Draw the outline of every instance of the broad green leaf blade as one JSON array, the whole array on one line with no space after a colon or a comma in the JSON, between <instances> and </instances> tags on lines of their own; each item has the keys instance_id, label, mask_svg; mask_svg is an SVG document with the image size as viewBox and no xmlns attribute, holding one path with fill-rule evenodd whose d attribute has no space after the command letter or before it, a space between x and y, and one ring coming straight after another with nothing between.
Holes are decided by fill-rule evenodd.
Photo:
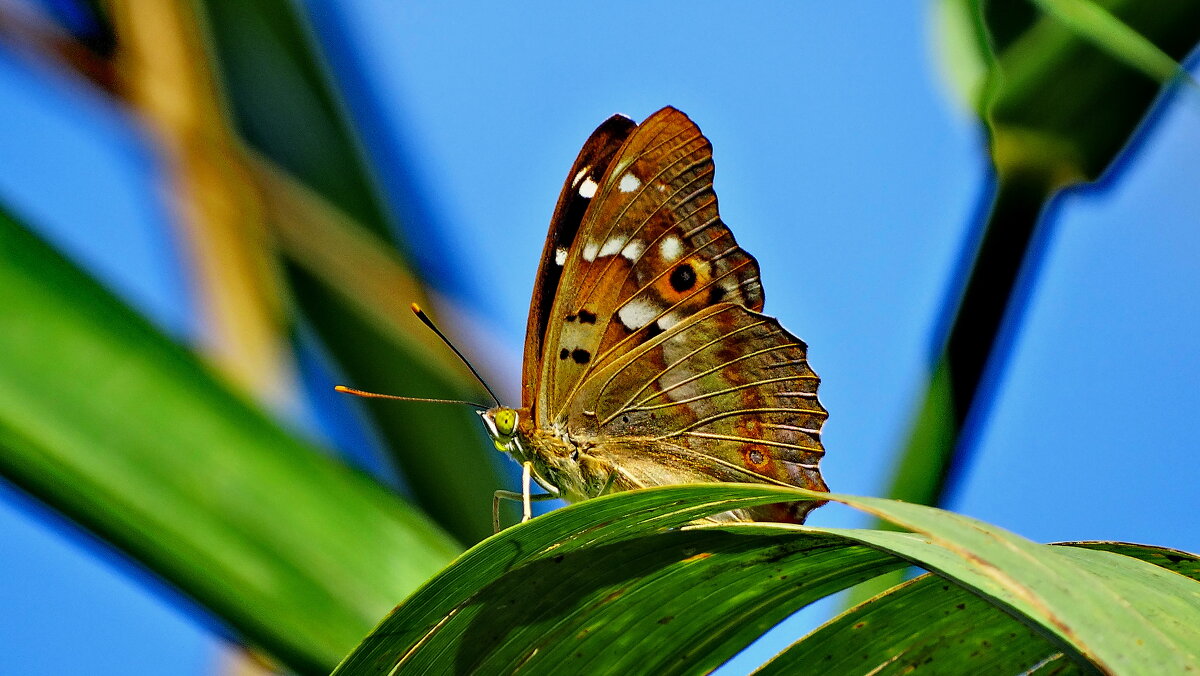
<instances>
[{"instance_id":1,"label":"broad green leaf blade","mask_svg":"<svg viewBox=\"0 0 1200 676\"><path fill-rule=\"evenodd\" d=\"M448 536L369 479L293 438L247 402L234 395L188 352L175 344L0 211L0 283L6 298L0 305L0 470L5 476L142 563L222 618L247 640L301 672L330 669L393 603L402 598L453 556L457 548Z\"/></svg>"},{"instance_id":2,"label":"broad green leaf blade","mask_svg":"<svg viewBox=\"0 0 1200 676\"><path fill-rule=\"evenodd\" d=\"M1172 571L1194 580L1200 581L1200 555L1169 548L1132 543L1108 541L1059 542L1062 545L1115 553L1120 554L1144 561Z\"/></svg>"},{"instance_id":3,"label":"broad green leaf blade","mask_svg":"<svg viewBox=\"0 0 1200 676\"><path fill-rule=\"evenodd\" d=\"M357 139L299 4L280 0L253 2L202 0L234 124L248 143L321 196L341 216L342 225L368 231L365 236L348 235L359 240L394 241L396 236L361 151L363 139ZM347 296L366 286L375 292L362 303L386 294L402 308L424 297L393 297L406 290L387 286L395 277L368 264L371 260L355 260L357 283L338 283L339 268L325 258L300 256L294 242L284 249L288 275L300 314L310 323L351 386L392 394L460 399L476 397L478 388L458 377L462 370L443 367L395 336L398 330L426 333L405 309L381 325L378 312L364 312L359 303L347 302ZM473 543L491 533L490 508L492 493L501 485L498 456L485 441L477 418L466 408L374 402L362 404L392 456L417 504L460 539ZM403 264L404 246L389 258ZM417 196L404 195L405 203L419 203ZM280 221L288 216L277 212L271 218ZM403 227L419 227L405 220Z\"/></svg>"},{"instance_id":4,"label":"broad green leaf blade","mask_svg":"<svg viewBox=\"0 0 1200 676\"><path fill-rule=\"evenodd\" d=\"M534 673L637 673L674 674L704 672L717 667L777 623L804 605L903 564L893 557L834 538L795 532L768 539L715 530L669 532L581 549L528 562L477 590L465 603L456 607L427 642L400 665L405 672L434 673L446 671L445 657L452 654L454 673L511 673L519 668Z\"/></svg>"},{"instance_id":5,"label":"broad green leaf blade","mask_svg":"<svg viewBox=\"0 0 1200 676\"><path fill-rule=\"evenodd\" d=\"M1040 545L983 522L933 508L874 498L834 496L834 498L928 537L929 543L911 534L864 530L823 529L891 552L957 582L1037 625L1104 671L1133 674L1177 673L1200 666L1200 583L1145 562L1107 552Z\"/></svg>"},{"instance_id":6,"label":"broad green leaf blade","mask_svg":"<svg viewBox=\"0 0 1200 676\"><path fill-rule=\"evenodd\" d=\"M807 635L755 673L764 676L804 673L811 665L820 665L822 674L906 674L918 669L920 674L1019 674L1050 658L1065 670L1055 673L1090 673L1092 669L1065 656L1054 643L1001 609L960 586L935 575L925 574L856 606Z\"/></svg>"},{"instance_id":7,"label":"broad green leaf blade","mask_svg":"<svg viewBox=\"0 0 1200 676\"><path fill-rule=\"evenodd\" d=\"M1157 638L1159 644L1182 647L1180 660L1161 661L1162 669L1159 673L1166 673L1178 668L1194 671L1200 667L1200 582L1139 559L1106 551L1072 547L1054 547L1058 553L1099 580L1127 603L1138 616L1144 618L1142 626L1155 629L1129 642L1130 646L1152 645ZM1156 662L1148 662L1147 666L1153 667ZM1136 634L1144 633L1135 629Z\"/></svg>"},{"instance_id":8,"label":"broad green leaf blade","mask_svg":"<svg viewBox=\"0 0 1200 676\"><path fill-rule=\"evenodd\" d=\"M655 630L674 636L708 630L712 641L687 652L693 660L714 666L762 631L763 627L727 627L721 634L711 633L715 625L713 604L723 601L751 609L757 599L768 608L761 613L777 621L786 607L796 608L811 599L802 594L827 593L905 563L857 546L844 547L821 536L787 533L784 538L748 547L740 535L666 532L709 514L780 500L780 492L736 485L678 487L622 493L569 506L510 529L477 545L405 602L377 628L339 668L338 673L349 674L429 669L461 670L468 665L498 669L528 659L551 671L555 663L542 661L542 652L570 661L570 671L608 672L628 660L671 660L671 672L681 668L665 645L640 632ZM800 551L819 542L836 551L824 559L818 548L810 553L844 572L828 569L805 590L806 580L787 571L804 565ZM716 571L728 588L692 597L703 571ZM683 610L665 611L673 596L680 599ZM789 500L820 494L786 491ZM613 641L622 641L621 651L610 650ZM638 625L637 633L626 629L628 622ZM650 536L649 544L635 538Z\"/></svg>"},{"instance_id":9,"label":"broad green leaf blade","mask_svg":"<svg viewBox=\"0 0 1200 676\"><path fill-rule=\"evenodd\" d=\"M796 489L725 484L672 487L623 493L577 504L510 530L477 546L398 608L339 668L339 673L387 672L394 669L466 669L550 671L566 663L591 671L617 671L642 663L666 673L710 669L789 611L844 586L910 562L932 570L972 592L972 598L1013 615L1043 638L1009 656L998 652L994 659L1025 660L1029 653L1066 651L1089 668L1141 674L1199 664L1191 646L1200 644L1200 604L1192 600L1200 584L1144 562L1108 553L1039 545L977 521L932 508L885 500L816 494ZM733 507L827 496L919 533L810 528L777 524L696 525L682 532L661 532ZM865 544L886 555L877 560L857 559L850 541ZM790 596L780 591L798 574L813 585ZM662 645L687 646L685 663L663 653ZM805 557L790 557L793 547L806 550ZM631 633L640 640L629 644L621 637ZM1002 613L986 613L989 619L1010 617ZM717 588L704 587L709 579L719 580Z\"/></svg>"},{"instance_id":10,"label":"broad green leaf blade","mask_svg":"<svg viewBox=\"0 0 1200 676\"><path fill-rule=\"evenodd\" d=\"M1045 637L1007 613L965 589L939 577L927 574L871 599L827 623L766 664L758 673L763 675L799 673L805 665L820 664L824 674L848 673L903 674L915 669L928 674L995 673L1017 674L1041 664L1059 674L1092 671L1088 666L1075 662ZM1059 544L1121 554L1200 580L1200 557L1181 551L1121 542L1080 542Z\"/></svg>"}]
</instances>

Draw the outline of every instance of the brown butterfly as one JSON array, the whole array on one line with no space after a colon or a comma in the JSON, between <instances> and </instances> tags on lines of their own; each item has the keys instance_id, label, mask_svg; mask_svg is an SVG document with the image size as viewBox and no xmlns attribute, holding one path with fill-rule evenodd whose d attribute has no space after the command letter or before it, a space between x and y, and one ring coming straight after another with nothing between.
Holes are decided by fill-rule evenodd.
<instances>
[{"instance_id":1,"label":"brown butterfly","mask_svg":"<svg viewBox=\"0 0 1200 676\"><path fill-rule=\"evenodd\" d=\"M523 465L523 492L498 491L492 513L496 520L499 498L521 499L528 521L531 500L558 497L575 502L610 492L672 484L716 482L766 483L826 491L818 466L824 453L819 432L827 414L817 398L818 377L807 364L805 344L761 312L764 296L755 259L739 247L718 214L711 144L685 114L668 106L638 125L621 114L607 119L588 139L570 171L559 198L541 260L527 326L521 409L477 406L496 447ZM800 522L822 502L807 501L726 512L715 519ZM444 401L374 394L340 386L339 390L364 396L423 401ZM462 357L416 305L415 313ZM549 492L541 496L529 494L531 478Z\"/></svg>"},{"instance_id":2,"label":"brown butterfly","mask_svg":"<svg viewBox=\"0 0 1200 676\"><path fill-rule=\"evenodd\" d=\"M711 144L684 113L667 106L638 125L620 114L607 119L588 139L568 175L551 222L536 281L527 328L521 408L495 407L480 413L498 449L508 453L525 468L524 500L528 519L529 476L554 496L577 501L616 491L660 485L703 482L743 482L788 485L825 491L818 464L824 453L819 431L827 415L816 394L819 378L806 363L806 345L761 312L765 300L755 259L740 248L718 214ZM799 522L820 502L797 502L726 513L722 519Z\"/></svg>"}]
</instances>

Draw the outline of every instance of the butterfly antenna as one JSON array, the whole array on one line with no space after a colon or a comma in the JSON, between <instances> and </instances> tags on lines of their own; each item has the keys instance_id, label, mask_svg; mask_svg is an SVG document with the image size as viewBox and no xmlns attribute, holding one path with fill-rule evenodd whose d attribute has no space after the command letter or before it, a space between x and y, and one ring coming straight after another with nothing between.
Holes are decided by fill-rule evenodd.
<instances>
[{"instance_id":1,"label":"butterfly antenna","mask_svg":"<svg viewBox=\"0 0 1200 676\"><path fill-rule=\"evenodd\" d=\"M473 402L462 400L454 400L410 397L382 394L355 389L340 385L336 385L334 389L339 392L351 394L366 398L373 398L432 403L463 404L474 407L480 410L486 410L490 407Z\"/></svg>"},{"instance_id":2,"label":"butterfly antenna","mask_svg":"<svg viewBox=\"0 0 1200 676\"><path fill-rule=\"evenodd\" d=\"M501 406L500 401L494 392L471 363L447 337L442 332L424 312L417 303L411 303L411 308L415 315L445 343L459 358L468 368L488 393L497 406Z\"/></svg>"}]
</instances>

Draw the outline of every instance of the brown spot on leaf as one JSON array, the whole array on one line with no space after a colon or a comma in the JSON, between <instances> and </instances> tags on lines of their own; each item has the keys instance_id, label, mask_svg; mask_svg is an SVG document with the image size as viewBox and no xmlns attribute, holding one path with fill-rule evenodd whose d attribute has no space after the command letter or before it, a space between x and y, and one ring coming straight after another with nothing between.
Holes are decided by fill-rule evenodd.
<instances>
[{"instance_id":1,"label":"brown spot on leaf","mask_svg":"<svg viewBox=\"0 0 1200 676\"><path fill-rule=\"evenodd\" d=\"M606 604L616 600L620 597L625 593L626 589L622 588L614 591L609 594L603 599L599 602L602 604Z\"/></svg>"}]
</instances>

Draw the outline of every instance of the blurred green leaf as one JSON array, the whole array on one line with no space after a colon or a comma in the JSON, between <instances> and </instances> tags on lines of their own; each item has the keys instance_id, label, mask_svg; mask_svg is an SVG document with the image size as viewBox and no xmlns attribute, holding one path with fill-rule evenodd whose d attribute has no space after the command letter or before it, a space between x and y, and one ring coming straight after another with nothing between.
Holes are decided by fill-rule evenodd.
<instances>
[{"instance_id":1,"label":"blurred green leaf","mask_svg":"<svg viewBox=\"0 0 1200 676\"><path fill-rule=\"evenodd\" d=\"M339 668L338 673L436 672L539 673L695 673L715 668L797 608L873 576L915 563L954 583L959 604L964 597L986 609L973 616L979 625L948 622L922 629L926 639L945 642L979 631L985 641L1021 630L1016 638L1029 644L998 652L1004 664L1033 664L1031 656L1064 652L1084 669L1128 673L1165 673L1200 666L1200 583L1149 564L1113 553L1040 545L978 521L933 508L887 500L820 494L798 489L722 484L669 487L621 493L575 504L509 530L476 546L396 609ZM910 533L749 523L684 526L700 517L750 505L828 497L914 530ZM852 627L861 634L855 650L895 648L913 629L902 623L875 623ZM848 659L834 672L822 658L821 673L862 673L877 663L887 667L889 655L878 652L864 662ZM909 605L913 584L875 603Z\"/></svg>"},{"instance_id":2,"label":"blurred green leaf","mask_svg":"<svg viewBox=\"0 0 1200 676\"><path fill-rule=\"evenodd\" d=\"M342 215L341 227L369 230L358 240L391 241L396 238L339 98L327 77L327 71L296 4L279 0L251 3L226 0L203 0L213 45L237 128L251 145L310 187ZM484 441L476 415L463 407L402 405L375 401L362 403L386 444L417 503L460 539L473 542L491 533L489 508L493 491L501 485L497 456ZM363 312L360 304L346 301L348 294L365 286L340 284L334 267L313 268L314 258L298 259L294 248L284 248L296 303L353 387L401 395L450 398L475 398L480 390L456 368L447 368L397 336L396 326L424 334L426 330L404 313L381 324L378 313ZM378 290L390 277L387 271L359 266L358 276L377 278L365 285ZM393 263L405 266L403 246ZM424 297L402 297L401 307ZM274 213L277 228L288 226ZM393 288L392 296L406 291Z\"/></svg>"},{"instance_id":3,"label":"blurred green leaf","mask_svg":"<svg viewBox=\"0 0 1200 676\"><path fill-rule=\"evenodd\" d=\"M1148 77L1164 84L1184 72L1176 60L1161 50L1152 42L1108 11L1098 3L1090 0L1033 0L1047 14L1053 16L1078 35L1088 40L1114 58L1140 71Z\"/></svg>"},{"instance_id":4,"label":"blurred green leaf","mask_svg":"<svg viewBox=\"0 0 1200 676\"><path fill-rule=\"evenodd\" d=\"M5 476L136 559L227 622L249 642L303 673L328 670L389 608L455 555L457 545L422 515L392 496L372 480L289 435L252 405L233 394L187 351L176 345L13 220L0 211L0 282L6 293L0 308L0 470Z\"/></svg>"},{"instance_id":5,"label":"blurred green leaf","mask_svg":"<svg viewBox=\"0 0 1200 676\"><path fill-rule=\"evenodd\" d=\"M954 318L946 330L942 350L932 366L933 377L913 425L911 437L896 465L889 496L925 504L940 504L952 479L966 463L959 437L967 417L975 409L984 370L993 359L1002 321L1019 321L1022 299L1014 292L1020 274L1036 280L1036 234L1046 203L1063 188L1098 179L1127 145L1156 98L1160 84L1171 80L1179 70L1178 63L1200 39L1200 4L1190 0L1166 0L1150 3L1133 0L1110 0L1101 3L1038 0L1038 4L1055 10L1044 15L1029 4L975 0L948 0L944 28L957 31L950 43L975 46L976 54L953 50L953 57L984 65L986 74L973 95L988 130L997 183L985 221L963 251L968 274L947 293L947 315ZM856 598L860 600L880 588L867 587Z\"/></svg>"}]
</instances>

